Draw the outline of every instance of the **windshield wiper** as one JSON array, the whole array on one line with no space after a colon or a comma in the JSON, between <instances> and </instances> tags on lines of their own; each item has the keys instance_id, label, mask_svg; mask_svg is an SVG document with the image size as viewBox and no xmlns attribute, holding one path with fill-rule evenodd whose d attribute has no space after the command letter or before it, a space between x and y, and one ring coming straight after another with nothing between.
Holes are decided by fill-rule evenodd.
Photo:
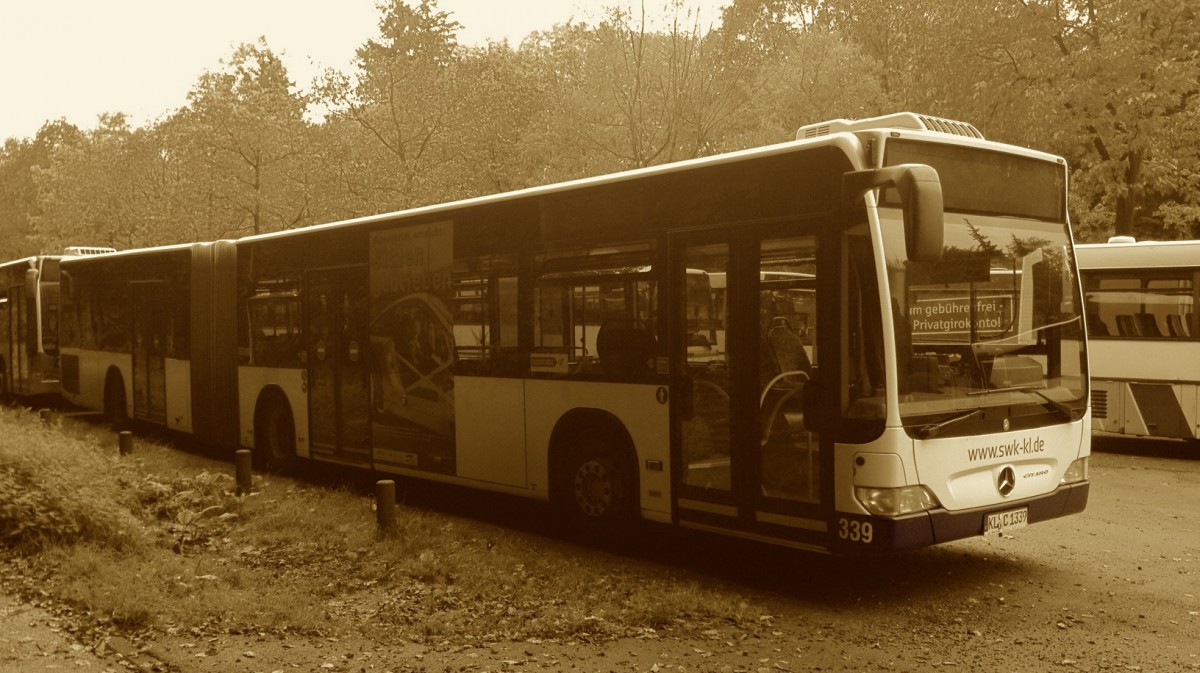
<instances>
[{"instance_id":1,"label":"windshield wiper","mask_svg":"<svg viewBox=\"0 0 1200 673\"><path fill-rule=\"evenodd\" d=\"M944 429L949 426L974 417L984 412L983 408L977 408L951 417L940 422L922 426L916 430L916 434L919 439L925 439L936 437Z\"/></svg>"},{"instance_id":2,"label":"windshield wiper","mask_svg":"<svg viewBox=\"0 0 1200 673\"><path fill-rule=\"evenodd\" d=\"M1026 392L1034 394L1041 398L1067 421L1071 421L1078 420L1077 409L1054 399L1041 392L1041 385L1037 384L1027 384L1002 388L988 389L973 391L966 393L970 396L1004 392Z\"/></svg>"},{"instance_id":3,"label":"windshield wiper","mask_svg":"<svg viewBox=\"0 0 1200 673\"><path fill-rule=\"evenodd\" d=\"M1051 398L1037 389L1030 389L1026 392L1031 392L1046 401L1048 405L1052 406L1065 420L1070 421L1077 420L1076 413L1077 409Z\"/></svg>"}]
</instances>

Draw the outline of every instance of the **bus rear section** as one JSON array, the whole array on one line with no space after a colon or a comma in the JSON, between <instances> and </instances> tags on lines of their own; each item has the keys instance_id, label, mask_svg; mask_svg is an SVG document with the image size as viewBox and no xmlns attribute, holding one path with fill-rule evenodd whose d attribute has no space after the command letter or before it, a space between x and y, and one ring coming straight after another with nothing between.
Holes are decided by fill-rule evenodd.
<instances>
[{"instance_id":1,"label":"bus rear section","mask_svg":"<svg viewBox=\"0 0 1200 673\"><path fill-rule=\"evenodd\" d=\"M132 419L192 434L209 443L232 445L231 420L235 417L233 297L236 268L232 243L220 242L208 244L189 244L65 259L63 263L62 360L70 376L64 377L63 397L79 406L103 411L114 424L121 425Z\"/></svg>"},{"instance_id":2,"label":"bus rear section","mask_svg":"<svg viewBox=\"0 0 1200 673\"><path fill-rule=\"evenodd\" d=\"M1200 329L1196 315L1196 289L1200 284L1200 241L1138 242L1128 237L1120 237L1103 244L1080 245L1077 249L1084 288L1092 372L1093 431L1107 434L1195 441L1200 435L1200 343Z\"/></svg>"}]
</instances>

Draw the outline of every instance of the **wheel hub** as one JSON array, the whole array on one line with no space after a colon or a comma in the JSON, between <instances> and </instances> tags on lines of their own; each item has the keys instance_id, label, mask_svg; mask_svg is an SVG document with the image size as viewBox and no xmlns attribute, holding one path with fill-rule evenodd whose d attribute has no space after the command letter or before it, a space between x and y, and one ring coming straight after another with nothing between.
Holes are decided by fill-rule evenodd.
<instances>
[{"instance_id":1,"label":"wheel hub","mask_svg":"<svg viewBox=\"0 0 1200 673\"><path fill-rule=\"evenodd\" d=\"M574 486L577 504L582 512L591 517L602 517L612 508L613 492L613 486L611 476L605 466L596 461L590 461L580 466L575 475Z\"/></svg>"}]
</instances>

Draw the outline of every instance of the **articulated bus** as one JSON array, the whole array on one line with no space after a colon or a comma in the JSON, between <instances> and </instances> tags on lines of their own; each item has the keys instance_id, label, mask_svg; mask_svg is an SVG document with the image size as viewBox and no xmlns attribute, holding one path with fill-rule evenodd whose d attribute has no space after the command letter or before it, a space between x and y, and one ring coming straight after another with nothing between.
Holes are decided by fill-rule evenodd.
<instances>
[{"instance_id":1,"label":"articulated bus","mask_svg":"<svg viewBox=\"0 0 1200 673\"><path fill-rule=\"evenodd\" d=\"M1078 245L1077 252L1084 290L1086 319L1091 355L1093 429L1097 432L1143 437L1195 440L1200 436L1200 358L1196 358L1200 337L1200 326L1196 318L1197 291L1200 286L1200 241L1138 242L1128 237L1114 237L1106 244Z\"/></svg>"},{"instance_id":2,"label":"articulated bus","mask_svg":"<svg viewBox=\"0 0 1200 673\"><path fill-rule=\"evenodd\" d=\"M524 496L556 504L589 529L639 518L828 553L861 553L917 547L1021 526L1083 511L1089 491L1090 420L1082 303L1066 212L1066 164L1059 157L988 141L970 124L901 113L858 121L839 120L803 128L792 142L651 168L232 241L126 253L65 263L64 352L80 375L69 387L79 403L169 424L192 408L190 431L199 432L201 406L211 424L235 427L234 446L251 448L260 464L276 468L311 459ZM109 319L129 325L109 346L102 337Z\"/></svg>"},{"instance_id":3,"label":"articulated bus","mask_svg":"<svg viewBox=\"0 0 1200 673\"><path fill-rule=\"evenodd\" d=\"M112 252L110 248L70 247L61 255L39 255L0 264L0 396L29 397L60 394L60 368L58 352L59 264L64 257Z\"/></svg>"}]
</instances>

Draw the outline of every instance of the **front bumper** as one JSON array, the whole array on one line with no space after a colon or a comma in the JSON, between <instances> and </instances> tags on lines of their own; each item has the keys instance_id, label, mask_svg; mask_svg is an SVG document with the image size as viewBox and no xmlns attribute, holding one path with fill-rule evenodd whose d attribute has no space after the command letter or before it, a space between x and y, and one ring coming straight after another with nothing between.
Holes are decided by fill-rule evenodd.
<instances>
[{"instance_id":1,"label":"front bumper","mask_svg":"<svg viewBox=\"0 0 1200 673\"><path fill-rule=\"evenodd\" d=\"M872 519L877 543L869 546L870 551L891 551L929 546L955 540L982 535L986 515L1027 507L1029 524L1035 523L1082 512L1087 505L1090 481L1063 485L1045 495L971 510L951 511L938 509L893 519ZM843 553L868 551L864 547L856 545L839 545Z\"/></svg>"}]
</instances>

